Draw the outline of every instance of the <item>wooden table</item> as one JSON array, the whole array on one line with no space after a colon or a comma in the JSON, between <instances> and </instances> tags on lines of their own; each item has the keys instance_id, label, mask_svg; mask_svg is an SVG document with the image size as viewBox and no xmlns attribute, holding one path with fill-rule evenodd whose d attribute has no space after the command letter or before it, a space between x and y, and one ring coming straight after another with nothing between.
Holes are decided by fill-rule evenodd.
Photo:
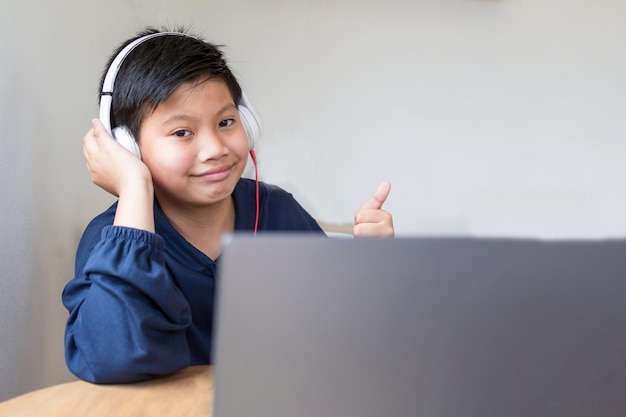
<instances>
[{"instance_id":1,"label":"wooden table","mask_svg":"<svg viewBox=\"0 0 626 417\"><path fill-rule=\"evenodd\" d=\"M212 403L212 375L210 366L193 366L164 378L132 384L108 385L96 385L81 381L76 381L57 385L28 393L0 403L0 417L64 417L73 416L114 417L149 417L153 416L182 417L209 417Z\"/></svg>"}]
</instances>

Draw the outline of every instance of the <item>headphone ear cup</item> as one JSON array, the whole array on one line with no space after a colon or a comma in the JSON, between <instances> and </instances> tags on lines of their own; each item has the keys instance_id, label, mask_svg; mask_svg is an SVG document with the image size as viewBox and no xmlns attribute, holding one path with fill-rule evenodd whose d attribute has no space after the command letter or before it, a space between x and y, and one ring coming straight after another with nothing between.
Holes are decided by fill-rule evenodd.
<instances>
[{"instance_id":1,"label":"headphone ear cup","mask_svg":"<svg viewBox=\"0 0 626 417\"><path fill-rule=\"evenodd\" d=\"M113 138L125 148L141 160L141 154L140 149L137 143L129 129L125 126L119 126L113 129L112 134Z\"/></svg>"},{"instance_id":2,"label":"headphone ear cup","mask_svg":"<svg viewBox=\"0 0 626 417\"><path fill-rule=\"evenodd\" d=\"M241 120L244 126L248 140L249 144L249 150L253 149L258 138L260 134L260 128L258 120L252 112L245 106L239 104L238 108Z\"/></svg>"}]
</instances>

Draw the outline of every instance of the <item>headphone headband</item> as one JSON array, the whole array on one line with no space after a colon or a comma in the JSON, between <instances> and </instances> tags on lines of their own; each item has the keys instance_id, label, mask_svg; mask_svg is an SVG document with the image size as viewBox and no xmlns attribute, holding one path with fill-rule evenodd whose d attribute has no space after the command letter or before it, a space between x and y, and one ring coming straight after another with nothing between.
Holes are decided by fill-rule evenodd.
<instances>
[{"instance_id":1,"label":"headphone headband","mask_svg":"<svg viewBox=\"0 0 626 417\"><path fill-rule=\"evenodd\" d=\"M162 36L183 36L190 37L192 36L179 32L157 32L159 33L150 34L136 39L123 48L114 59L108 69L103 82L101 93L99 118L103 123L106 129L111 133L111 124L110 120L111 114L112 96L116 77L123 62L128 55L139 45L151 39Z\"/></svg>"}]
</instances>

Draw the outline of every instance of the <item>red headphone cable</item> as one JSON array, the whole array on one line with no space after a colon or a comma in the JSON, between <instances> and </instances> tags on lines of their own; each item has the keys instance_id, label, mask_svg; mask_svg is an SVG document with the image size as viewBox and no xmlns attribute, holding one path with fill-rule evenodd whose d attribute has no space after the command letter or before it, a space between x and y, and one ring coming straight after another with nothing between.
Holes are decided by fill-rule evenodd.
<instances>
[{"instance_id":1,"label":"red headphone cable","mask_svg":"<svg viewBox=\"0 0 626 417\"><path fill-rule=\"evenodd\" d=\"M258 169L257 165L256 156L254 150L250 150L250 155L254 164L255 172L255 204L256 202L255 211L255 220L253 233L255 237L258 229L259 215L259 188Z\"/></svg>"}]
</instances>

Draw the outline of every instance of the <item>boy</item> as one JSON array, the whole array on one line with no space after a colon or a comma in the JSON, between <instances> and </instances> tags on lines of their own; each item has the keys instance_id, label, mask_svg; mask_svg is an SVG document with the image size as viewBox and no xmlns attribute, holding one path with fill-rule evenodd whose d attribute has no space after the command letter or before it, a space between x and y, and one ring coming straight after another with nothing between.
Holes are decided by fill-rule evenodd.
<instances>
[{"instance_id":1,"label":"boy","mask_svg":"<svg viewBox=\"0 0 626 417\"><path fill-rule=\"evenodd\" d=\"M241 178L254 138L254 129L245 129L250 120L245 120L251 109L219 49L195 36L149 29L120 46L109 62L109 67L120 66L108 91L110 69L103 75L101 108L110 99L112 110L101 120L95 120L83 140L84 155L93 183L119 198L115 204L91 221L83 234L77 250L75 276L63 291L63 302L69 313L65 337L66 361L70 370L84 380L99 383L133 382L171 373L191 365L211 363L213 300L216 270L222 235L236 231L291 231L324 234L315 220L286 192L278 187ZM389 191L389 184L384 182L355 217L355 236L393 236L392 216L380 209ZM125 134L137 148L135 156L120 145ZM121 126L129 132L117 129L112 140L107 128Z\"/></svg>"}]
</instances>

